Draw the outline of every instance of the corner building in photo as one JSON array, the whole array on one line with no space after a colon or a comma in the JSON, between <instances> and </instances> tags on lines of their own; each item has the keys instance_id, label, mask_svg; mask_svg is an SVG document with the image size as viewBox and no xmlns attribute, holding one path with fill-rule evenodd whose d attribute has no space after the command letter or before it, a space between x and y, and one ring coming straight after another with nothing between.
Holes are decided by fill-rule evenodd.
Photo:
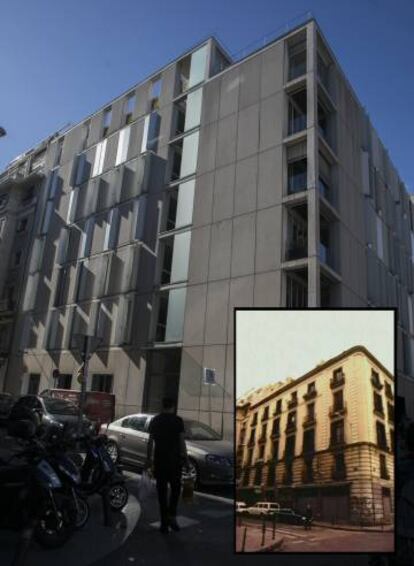
<instances>
[{"instance_id":1,"label":"corner building in photo","mask_svg":"<svg viewBox=\"0 0 414 566\"><path fill-rule=\"evenodd\" d=\"M293 508L302 513L310 503L315 518L334 523L352 523L360 525L391 524L394 519L394 377L364 346L356 346L320 364L299 378L286 380L252 392L244 398L238 400L236 408L237 499L245 501L276 501L283 507Z\"/></svg>"},{"instance_id":2,"label":"corner building in photo","mask_svg":"<svg viewBox=\"0 0 414 566\"><path fill-rule=\"evenodd\" d=\"M79 123L55 134L14 160L0 176L0 388L18 394L53 387L78 388L76 376L81 361L74 336L85 333L100 336L100 344L90 360L88 388L116 394L116 416L139 411L158 411L164 394L176 398L180 414L206 423L232 439L234 394L233 355L233 307L351 307L398 306L398 376L407 411L414 417L413 376L413 282L414 210L408 192L313 18L235 62L214 37L202 42ZM204 368L215 369L215 385L204 379ZM61 371L55 384L51 377L54 367Z\"/></svg>"}]
</instances>

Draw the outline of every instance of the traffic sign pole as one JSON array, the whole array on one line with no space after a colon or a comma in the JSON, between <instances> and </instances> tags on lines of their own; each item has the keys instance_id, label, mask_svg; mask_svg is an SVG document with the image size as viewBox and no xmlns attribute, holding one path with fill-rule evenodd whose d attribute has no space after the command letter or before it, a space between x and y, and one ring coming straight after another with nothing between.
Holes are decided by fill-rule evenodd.
<instances>
[{"instance_id":1,"label":"traffic sign pole","mask_svg":"<svg viewBox=\"0 0 414 566\"><path fill-rule=\"evenodd\" d=\"M82 425L85 405L86 403L86 389L88 374L88 367L90 355L90 336L86 335L84 337L82 353L83 365L83 376L81 382L80 400L79 405L78 428L78 435L82 435Z\"/></svg>"}]
</instances>

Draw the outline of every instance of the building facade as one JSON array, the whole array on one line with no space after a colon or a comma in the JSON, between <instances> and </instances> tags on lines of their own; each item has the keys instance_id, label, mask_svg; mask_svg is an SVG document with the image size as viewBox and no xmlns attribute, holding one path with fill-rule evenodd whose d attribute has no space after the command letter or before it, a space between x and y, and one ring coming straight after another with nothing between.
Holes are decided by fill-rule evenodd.
<instances>
[{"instance_id":1,"label":"building facade","mask_svg":"<svg viewBox=\"0 0 414 566\"><path fill-rule=\"evenodd\" d=\"M292 507L303 511L308 503L312 506L314 517L334 522L348 522L370 524L393 522L394 504L394 377L363 346L356 346L321 364L297 379L280 383L279 387L269 395L261 395L259 399L242 399L237 402L237 482L238 496L243 500L267 500L279 502L282 507Z\"/></svg>"},{"instance_id":2,"label":"building facade","mask_svg":"<svg viewBox=\"0 0 414 566\"><path fill-rule=\"evenodd\" d=\"M413 210L409 195L315 21L310 20L239 61L234 61L214 38L205 41L79 123L45 142L38 176L36 209L18 301L12 317L14 329L0 375L2 388L17 393L50 387L54 367L60 369L59 387L79 387L74 377L81 362L76 345L78 333L98 335L101 341L90 362L89 388L115 392L117 416L138 410L158 411L163 394L177 398L180 414L206 422L231 439L233 432L233 306L334 307L399 306L398 373L409 411L414 413L413 376ZM22 156L0 176L0 194L18 192L25 175L11 182L13 166L24 168L39 147ZM205 368L215 369L215 385L204 379ZM0 216L8 223L8 211Z\"/></svg>"}]
</instances>

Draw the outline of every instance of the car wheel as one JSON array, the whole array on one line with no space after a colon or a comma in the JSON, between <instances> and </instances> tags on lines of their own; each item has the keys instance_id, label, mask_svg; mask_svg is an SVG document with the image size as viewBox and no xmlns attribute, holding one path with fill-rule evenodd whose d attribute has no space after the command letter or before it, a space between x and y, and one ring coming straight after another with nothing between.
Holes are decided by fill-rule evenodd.
<instances>
[{"instance_id":1,"label":"car wheel","mask_svg":"<svg viewBox=\"0 0 414 566\"><path fill-rule=\"evenodd\" d=\"M111 459L114 463L118 463L119 459L119 449L117 443L113 440L108 440L105 447Z\"/></svg>"},{"instance_id":2,"label":"car wheel","mask_svg":"<svg viewBox=\"0 0 414 566\"><path fill-rule=\"evenodd\" d=\"M189 460L189 466L188 471L183 471L182 474L182 479L190 479L194 482L194 486L198 487L199 483L199 474L197 466L194 460L190 459Z\"/></svg>"}]
</instances>

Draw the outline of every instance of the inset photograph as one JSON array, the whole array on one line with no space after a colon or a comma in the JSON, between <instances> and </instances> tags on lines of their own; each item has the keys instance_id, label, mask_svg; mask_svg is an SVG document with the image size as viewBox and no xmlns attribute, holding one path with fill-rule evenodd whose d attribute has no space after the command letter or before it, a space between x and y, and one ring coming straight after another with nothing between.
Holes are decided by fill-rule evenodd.
<instances>
[{"instance_id":1,"label":"inset photograph","mask_svg":"<svg viewBox=\"0 0 414 566\"><path fill-rule=\"evenodd\" d=\"M309 553L337 552L348 553L393 553L395 501L394 479L395 461L394 407L395 341L395 309L323 310L235 309L236 402L235 419L236 451L236 552Z\"/></svg>"}]
</instances>

